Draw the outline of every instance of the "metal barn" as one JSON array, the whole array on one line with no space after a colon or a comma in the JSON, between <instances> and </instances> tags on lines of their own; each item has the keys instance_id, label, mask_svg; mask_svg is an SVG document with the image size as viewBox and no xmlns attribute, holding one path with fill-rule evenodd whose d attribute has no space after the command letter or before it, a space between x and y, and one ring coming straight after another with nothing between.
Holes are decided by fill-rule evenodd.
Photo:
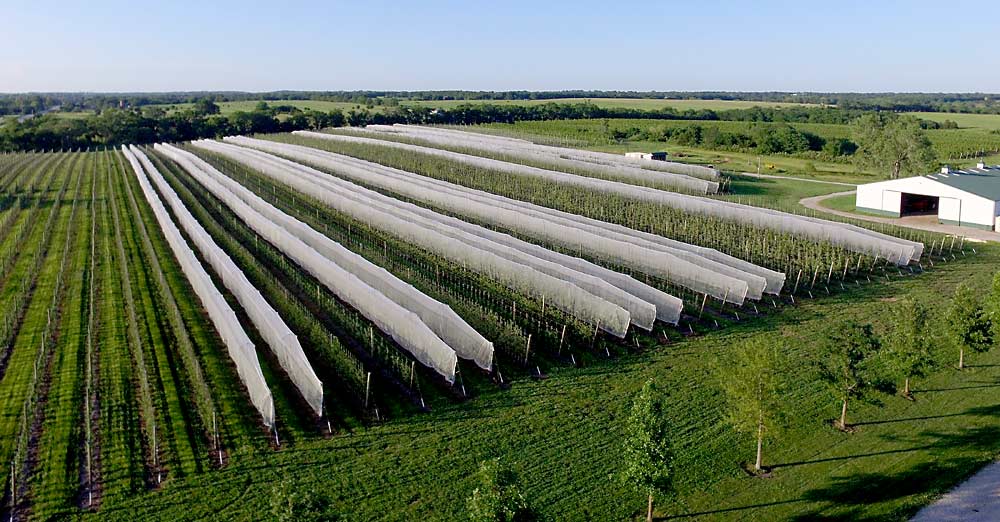
<instances>
[{"instance_id":1,"label":"metal barn","mask_svg":"<svg viewBox=\"0 0 1000 522\"><path fill-rule=\"evenodd\" d=\"M940 173L860 185L857 190L856 205L858 212L894 217L918 215L937 215L939 223L1000 231L1000 166L987 166L981 162L977 167L963 170L952 170L947 167L942 168Z\"/></svg>"}]
</instances>

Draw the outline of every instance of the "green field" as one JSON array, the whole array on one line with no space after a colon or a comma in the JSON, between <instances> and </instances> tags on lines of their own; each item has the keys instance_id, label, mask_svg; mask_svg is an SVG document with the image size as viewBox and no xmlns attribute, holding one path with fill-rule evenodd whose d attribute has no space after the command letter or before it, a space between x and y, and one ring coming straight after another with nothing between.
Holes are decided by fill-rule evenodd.
<instances>
[{"instance_id":1,"label":"green field","mask_svg":"<svg viewBox=\"0 0 1000 522\"><path fill-rule=\"evenodd\" d=\"M186 207L290 325L324 384L328 415L320 420L304 412L294 387L225 286L219 285L253 339L275 402L280 446L259 422L222 343L183 274L127 162L116 152L0 155L0 292L11 350L0 354L0 460L14 464L16 519L92 518L101 520L258 519L271 513L275 485L313 486L351 519L462 520L479 461L501 455L515 464L529 502L546 518L560 520L623 520L642 512L644 496L618 481L621 439L629 404L646 379L655 379L668 394L676 460L678 497L658 502L658 515L710 520L901 519L1000 454L1000 400L986 392L1000 381L1000 352L970 355L968 371L941 368L915 383L917 402L886 396L883 407L857 404L850 411L858 431L845 435L827 423L838 413L837 400L817 385L818 340L835 319L870 321L883 333L887 307L902 297L914 297L939 315L959 282L985 285L1000 262L1000 247L960 247L925 259L926 273L891 270L878 261L799 289L797 294L737 309L710 301L704 318L688 317L680 328L658 325L652 334L632 333L621 342L593 332L595 328L485 276L343 214L251 168L200 150L198 155L266 200L442 302L494 342L508 390L465 362L459 362L467 400L416 364L367 320L253 231L178 164L147 147L146 152ZM790 273L844 263L846 253L837 247L628 204L600 194L510 177L421 154L399 154L380 146L336 146L329 142L275 134L272 139L303 143L477 188L633 226L742 255ZM764 454L773 478L749 478L739 465L752 457L753 443L724 425L714 367L735 343L754 338L781 340L797 370L787 375L788 428ZM843 191L844 186L791 180L736 177L724 198L777 208L793 208L801 197ZM939 237L887 227L883 230L935 242ZM0 483L10 484L10 466L2 466ZM852 180L828 171L813 176ZM654 277L650 284L681 291ZM533 338L527 365L523 347Z\"/></svg>"},{"instance_id":2,"label":"green field","mask_svg":"<svg viewBox=\"0 0 1000 522\"><path fill-rule=\"evenodd\" d=\"M990 393L1000 379L998 352L978 357L966 373L945 368L916 385L917 402L888 397L883 409L863 405L851 411L860 428L853 434L838 433L827 422L837 414L838 403L811 383L816 337L835 319L875 320L880 327L888 303L909 295L935 308L963 280L983 284L1000 259L995 247L958 262L943 264L931 272L812 301L763 319L678 344L658 347L578 369L553 369L548 380L518 379L509 391L487 390L467 404L445 406L431 412L323 440L304 441L291 448L235 463L220 471L170 485L101 514L109 520L171 520L179 516L249 520L266 511L275 480L288 479L295 485L313 485L333 497L336 508L359 519L462 520L465 500L475 485L470 475L480 460L500 454L515 462L530 502L553 519L623 520L643 510L645 497L621 485L615 476L625 411L643 382L652 377L668 392L676 430L679 500L662 503L657 513L701 520L759 520L826 519L906 520L917 508L998 456L1000 400ZM737 464L752 458L752 441L736 436L722 423L717 389L708 368L736 343L751 337L783 338L800 370L789 376L794 394L792 424L777 445L767 448L766 462L778 466L773 479L747 478Z\"/></svg>"},{"instance_id":3,"label":"green field","mask_svg":"<svg viewBox=\"0 0 1000 522\"><path fill-rule=\"evenodd\" d=\"M807 105L791 103L726 100L701 100L629 98L555 98L542 100L455 100L401 101L401 105L415 105L442 108L449 108L464 104L487 104L528 106L549 103L562 103L566 104L591 103L599 107L608 108L625 108L647 110L656 110L666 108L673 108L679 110L719 110L742 109L754 107L791 107Z\"/></svg>"},{"instance_id":4,"label":"green field","mask_svg":"<svg viewBox=\"0 0 1000 522\"><path fill-rule=\"evenodd\" d=\"M915 112L910 114L919 118L942 123L948 120L956 122L961 129L975 129L996 130L1000 129L1000 115L996 114L977 114L955 113L929 112Z\"/></svg>"}]
</instances>

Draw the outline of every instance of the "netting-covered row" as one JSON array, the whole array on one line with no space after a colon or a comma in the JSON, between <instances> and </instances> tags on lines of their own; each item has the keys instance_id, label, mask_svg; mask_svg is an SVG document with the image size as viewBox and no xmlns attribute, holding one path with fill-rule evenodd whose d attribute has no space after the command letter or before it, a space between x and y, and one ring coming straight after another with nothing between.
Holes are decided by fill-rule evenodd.
<instances>
[{"instance_id":1,"label":"netting-covered row","mask_svg":"<svg viewBox=\"0 0 1000 522\"><path fill-rule=\"evenodd\" d=\"M187 278L224 343L241 379L247 390L252 403L268 426L274 426L274 406L270 390L264 378L254 346L231 308L214 284L211 278L185 240L151 185L137 156L147 159L142 152L122 146L122 152L130 163L142 190L167 241Z\"/></svg>"},{"instance_id":2,"label":"netting-covered row","mask_svg":"<svg viewBox=\"0 0 1000 522\"><path fill-rule=\"evenodd\" d=\"M405 309L305 243L251 207L225 187L185 158L180 158L180 165L211 193L218 198L263 239L275 246L334 293L339 298L354 308L373 323L422 364L432 369L450 382L454 382L457 362L456 352L429 329L417 315Z\"/></svg>"},{"instance_id":3,"label":"netting-covered row","mask_svg":"<svg viewBox=\"0 0 1000 522\"><path fill-rule=\"evenodd\" d=\"M674 324L678 322L682 303L679 299L635 280L630 277L578 258L552 251L527 242L420 207L381 196L394 205L436 223L446 225L437 229L446 235L548 274L574 283L591 293L617 304L629 312L632 323L645 329L650 329L655 319ZM219 152L242 153L258 153L254 150L238 148L212 141L202 141L194 145ZM319 182L330 182L329 176L316 172L321 178ZM468 233L459 236L447 226ZM294 164L302 169L305 175L310 175L310 169ZM262 160L268 160L268 155L260 155ZM469 234L488 240L478 240Z\"/></svg>"},{"instance_id":4,"label":"netting-covered row","mask_svg":"<svg viewBox=\"0 0 1000 522\"><path fill-rule=\"evenodd\" d=\"M708 248L688 244L647 233L638 232L629 228L520 201L489 194L492 199L538 214L545 214L551 219L582 226L598 233L611 234L617 239L622 239L646 248L661 249L705 268L739 278L745 273L753 274L766 279L766 286L760 288L756 280L748 281L751 286L749 297L758 300L763 292L774 294L779 293L784 283L785 273L770 270ZM382 146L442 157L473 166L520 175L534 176L555 181L563 181L584 187L600 189L601 180L594 179L461 153L404 143L352 136L295 130L294 134L312 138Z\"/></svg>"},{"instance_id":5,"label":"netting-covered row","mask_svg":"<svg viewBox=\"0 0 1000 522\"><path fill-rule=\"evenodd\" d=\"M352 131L371 134L376 136L391 133L448 147L483 150L505 157L556 164L572 168L577 171L622 180L656 184L688 192L704 194L718 193L719 185L717 181L683 174L643 169L633 165L621 164L598 163L538 149L529 142L514 144L497 141L491 136L481 134L459 132L455 135L449 134L443 129L423 127L371 125L363 128L351 128ZM589 178L585 175L571 174L578 177Z\"/></svg>"},{"instance_id":6,"label":"netting-covered row","mask_svg":"<svg viewBox=\"0 0 1000 522\"><path fill-rule=\"evenodd\" d=\"M740 305L752 291L758 299L766 286L764 278L725 266L705 267L719 263L682 252L683 256L697 258L696 264L661 248L651 249L646 246L613 238L607 232L595 233L566 221L560 221L529 207L525 203L345 156L300 146L239 137L226 139L332 169L350 179L372 185L466 216L498 225L544 242L580 252L585 252L613 263L625 266L687 288Z\"/></svg>"},{"instance_id":7,"label":"netting-covered row","mask_svg":"<svg viewBox=\"0 0 1000 522\"><path fill-rule=\"evenodd\" d=\"M676 209L750 224L761 228L774 230L818 241L827 242L852 251L879 257L901 265L905 265L920 258L924 247L921 243L905 240L846 223L841 223L721 200L682 194L606 180L596 180L595 190L664 205ZM448 143L458 146L464 146L462 140L448 136L440 136L441 131L467 135L475 133L408 126L371 126L374 136L392 129L408 136L444 145Z\"/></svg>"},{"instance_id":8,"label":"netting-covered row","mask_svg":"<svg viewBox=\"0 0 1000 522\"><path fill-rule=\"evenodd\" d=\"M675 175L691 177L711 182L708 186L711 193L717 192L720 173L716 168L669 161L655 161L615 154L533 143L527 140L477 132L472 132L446 128L398 124L393 126L375 125L369 126L372 130L401 132L407 134L426 136L435 136L439 139L454 143L464 142L470 145L485 147L516 156L541 158L561 164L607 173L618 174L627 173L635 179L661 179L650 175L669 173Z\"/></svg>"},{"instance_id":9,"label":"netting-covered row","mask_svg":"<svg viewBox=\"0 0 1000 522\"><path fill-rule=\"evenodd\" d=\"M563 269L560 277L538 270L539 260L531 260L513 250L502 256L488 241L424 217L414 211L417 207L294 162L247 148L209 142L195 142L196 146L210 148L315 198L334 209L378 229L426 249L435 254L486 275L518 291L543 300L548 304L619 337L624 336L631 320L629 310L588 292L575 283L590 277L584 274ZM511 255L519 257L518 261L512 260ZM596 285L601 285L601 281L592 281Z\"/></svg>"},{"instance_id":10,"label":"netting-covered row","mask_svg":"<svg viewBox=\"0 0 1000 522\"><path fill-rule=\"evenodd\" d=\"M408 128L418 131L428 130L442 135L491 143L498 147L511 148L515 150L529 150L555 158L569 159L617 167L631 167L647 170L652 170L685 175L714 181L719 179L720 172L712 167L668 161L655 161L615 154L579 149L538 144L522 139L504 136L437 127L426 127L400 124L390 128L404 129Z\"/></svg>"},{"instance_id":11,"label":"netting-covered row","mask_svg":"<svg viewBox=\"0 0 1000 522\"><path fill-rule=\"evenodd\" d=\"M428 224L443 234L517 263L523 264L544 273L576 284L587 291L620 306L630 312L630 322L647 330L651 328L655 319L676 324L683 303L677 298L621 274L580 259L548 250L533 244L414 205L397 201L380 196L398 208L404 209L423 218L422 223ZM225 152L228 146L231 152L258 153L252 150L236 148L215 142L206 141L195 144L206 149ZM319 173L323 177L319 181L325 183L330 177ZM305 169L305 174L310 176L309 169ZM267 160L267 155L262 155L263 160Z\"/></svg>"},{"instance_id":12,"label":"netting-covered row","mask_svg":"<svg viewBox=\"0 0 1000 522\"><path fill-rule=\"evenodd\" d=\"M368 285L404 308L416 314L427 326L462 358L471 360L482 369L491 370L494 350L493 345L469 325L448 306L429 297L384 269L372 263L307 225L270 204L236 181L220 172L211 165L195 155L173 146L159 144L155 147L168 155L188 171L199 177L206 176L221 185L253 209Z\"/></svg>"},{"instance_id":13,"label":"netting-covered row","mask_svg":"<svg viewBox=\"0 0 1000 522\"><path fill-rule=\"evenodd\" d=\"M220 248L208 233L194 217L155 167L141 151L133 148L140 162L185 232L228 289L242 306L250 320L271 349L280 364L312 410L318 416L323 417L323 387L306 356L298 339L277 312L265 299L225 251Z\"/></svg>"}]
</instances>

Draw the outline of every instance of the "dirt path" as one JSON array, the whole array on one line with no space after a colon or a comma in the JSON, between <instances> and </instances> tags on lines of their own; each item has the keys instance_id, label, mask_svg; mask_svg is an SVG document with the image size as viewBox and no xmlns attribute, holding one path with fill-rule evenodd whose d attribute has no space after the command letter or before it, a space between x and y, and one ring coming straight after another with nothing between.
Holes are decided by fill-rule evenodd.
<instances>
[{"instance_id":1,"label":"dirt path","mask_svg":"<svg viewBox=\"0 0 1000 522\"><path fill-rule=\"evenodd\" d=\"M918 512L911 522L936 522L940 521L983 522L1000 520L1000 462L996 462L987 466L970 478L932 504L928 505Z\"/></svg>"},{"instance_id":2,"label":"dirt path","mask_svg":"<svg viewBox=\"0 0 1000 522\"><path fill-rule=\"evenodd\" d=\"M893 218L870 216L831 209L822 205L822 201L831 198L855 193L853 190L805 198L801 199L799 203L809 209L845 217L879 223L891 224L911 228L941 233L963 236L974 240L1000 242L1000 233L965 227L961 227L937 223L937 216L910 216L899 218Z\"/></svg>"}]
</instances>

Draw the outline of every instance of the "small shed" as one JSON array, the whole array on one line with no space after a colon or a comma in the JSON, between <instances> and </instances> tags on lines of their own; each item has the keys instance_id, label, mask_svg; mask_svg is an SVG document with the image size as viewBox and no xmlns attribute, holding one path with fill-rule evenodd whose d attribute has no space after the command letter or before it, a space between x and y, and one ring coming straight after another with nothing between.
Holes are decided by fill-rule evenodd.
<instances>
[{"instance_id":1,"label":"small shed","mask_svg":"<svg viewBox=\"0 0 1000 522\"><path fill-rule=\"evenodd\" d=\"M998 225L1000 214L1000 166L989 167L980 162L975 169L955 170L944 167L939 173L860 185L857 190L856 207L859 212L892 217L919 215L936 215L939 223L977 228L987 230L999 230Z\"/></svg>"},{"instance_id":2,"label":"small shed","mask_svg":"<svg viewBox=\"0 0 1000 522\"><path fill-rule=\"evenodd\" d=\"M626 152L625 155L626 157L639 159L661 161L667 161L667 152L661 151L648 153L644 152Z\"/></svg>"}]
</instances>

